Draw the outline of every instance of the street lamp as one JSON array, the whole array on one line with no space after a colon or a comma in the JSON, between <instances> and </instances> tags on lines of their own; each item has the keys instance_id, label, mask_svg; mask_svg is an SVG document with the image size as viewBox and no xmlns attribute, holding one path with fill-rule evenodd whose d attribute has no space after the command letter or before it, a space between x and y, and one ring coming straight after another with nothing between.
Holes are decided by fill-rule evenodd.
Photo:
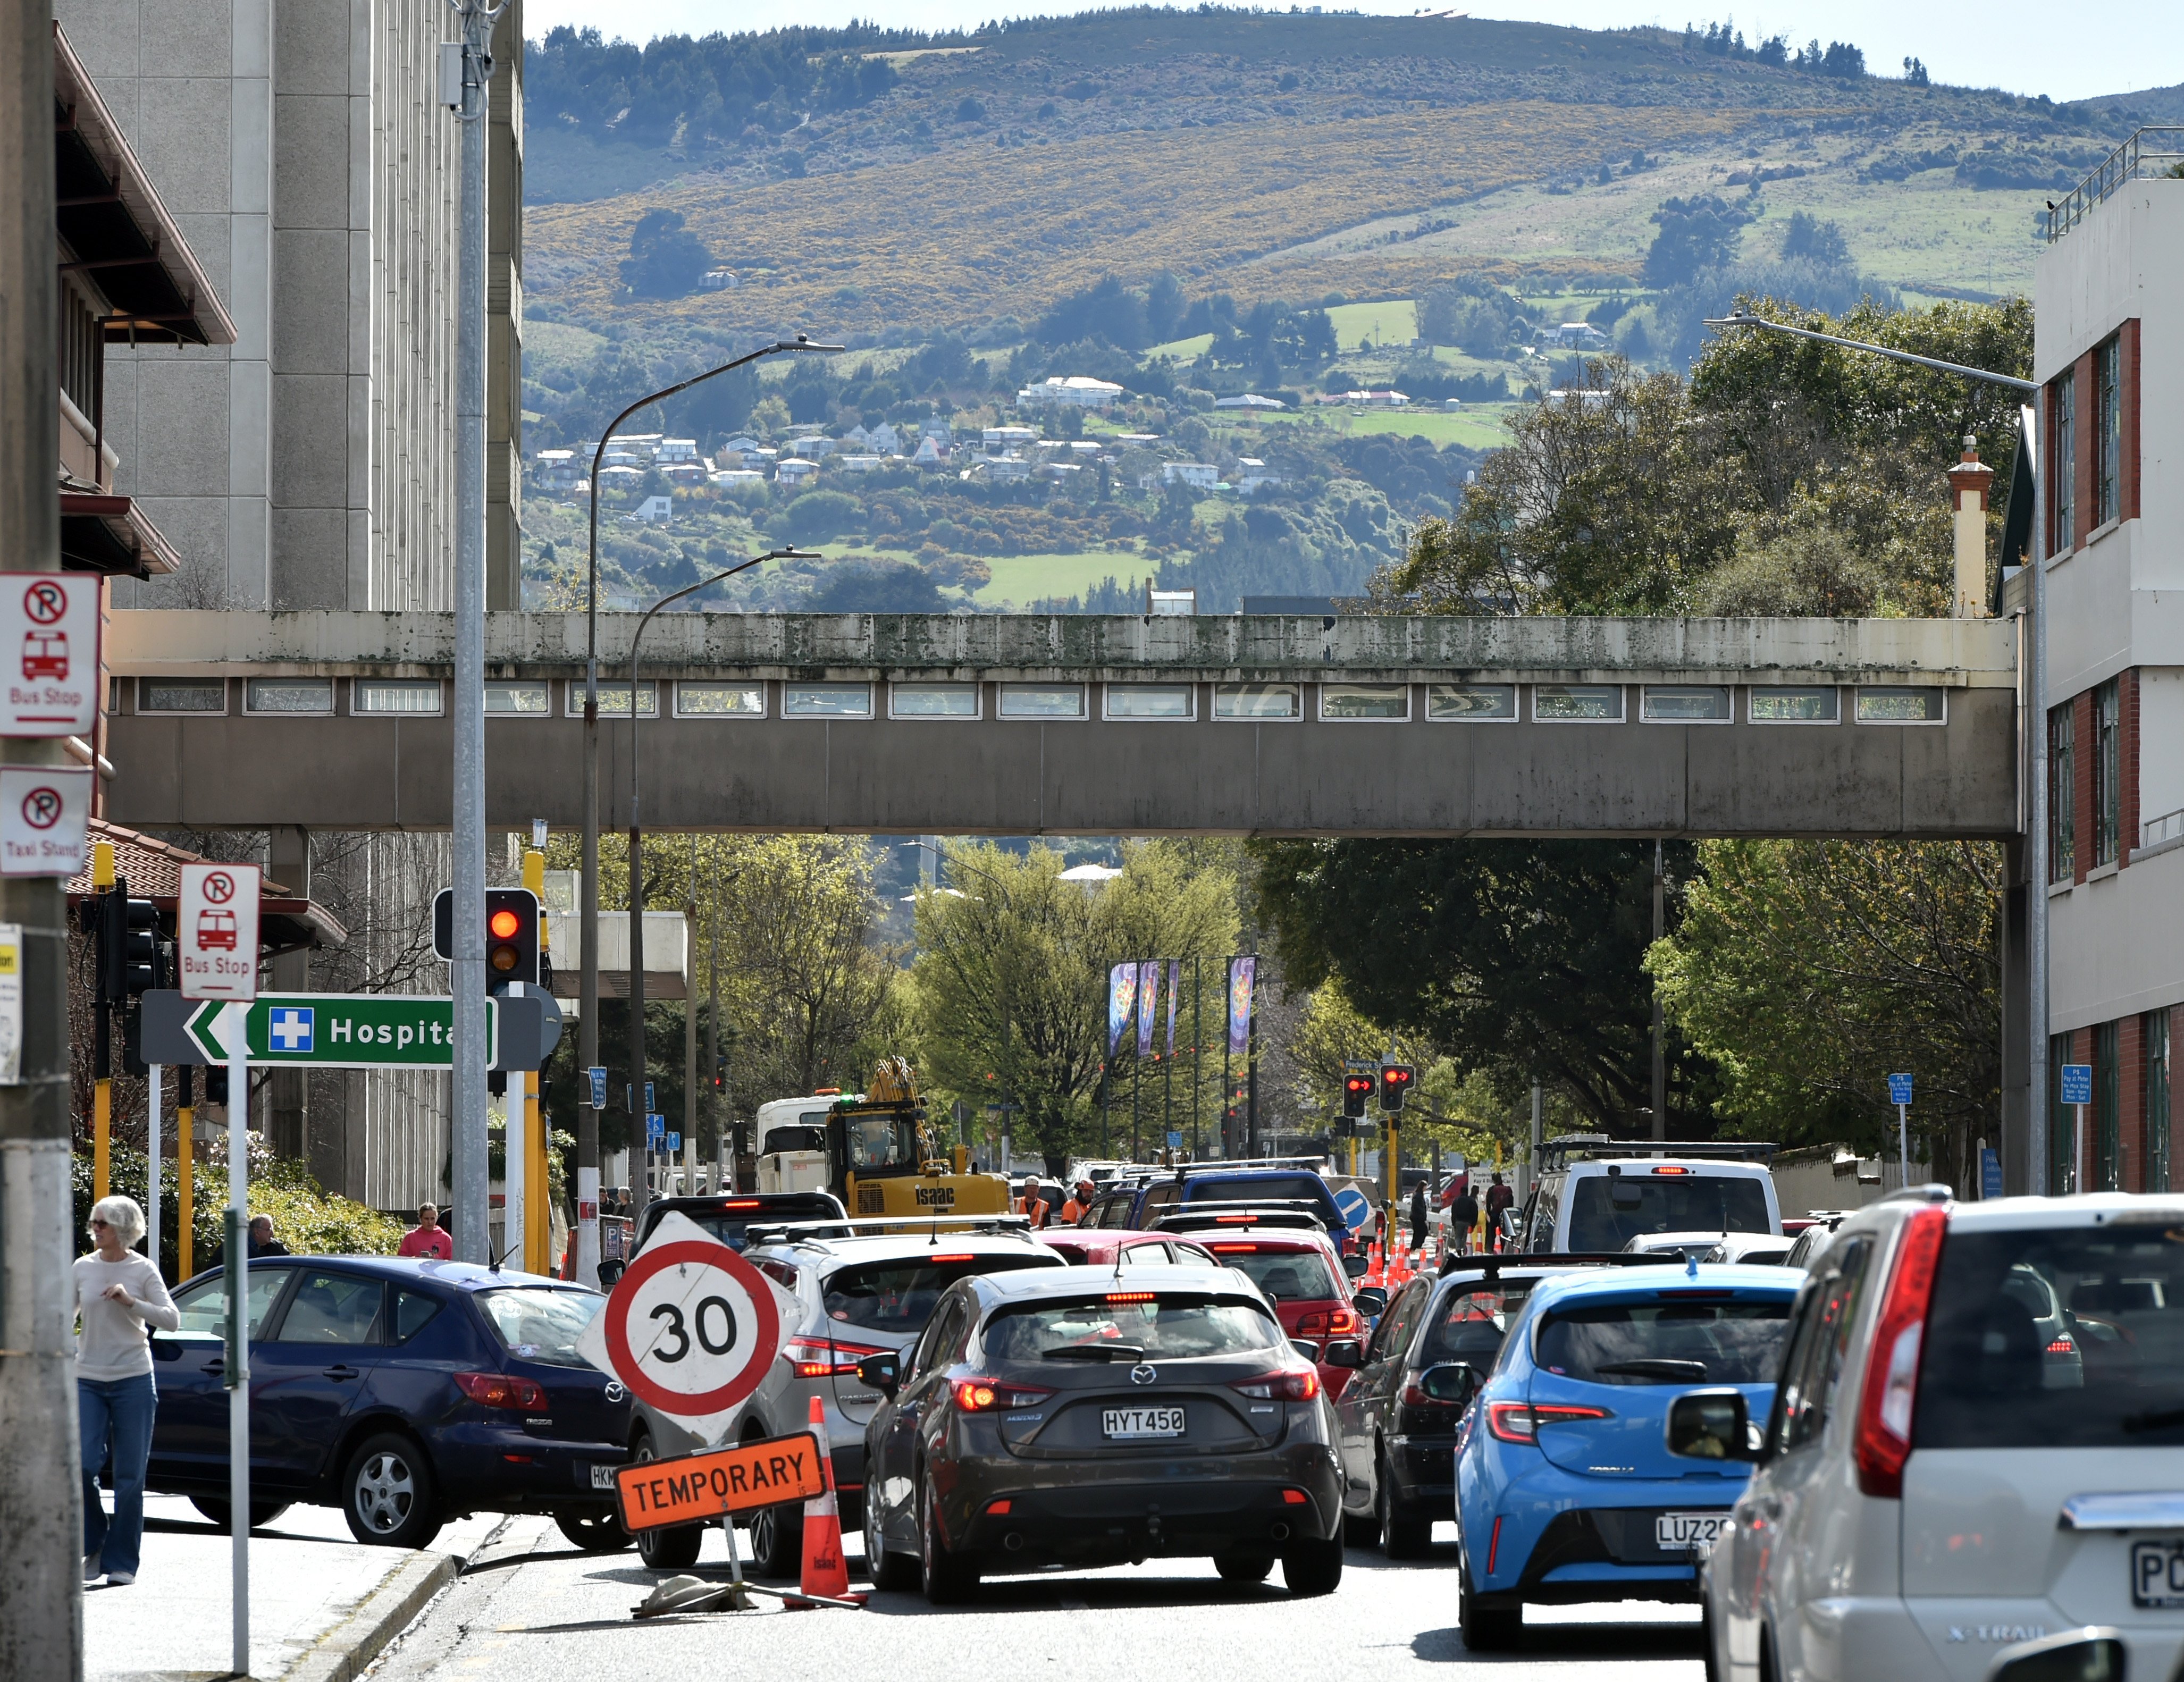
<instances>
[{"instance_id":1,"label":"street lamp","mask_svg":"<svg viewBox=\"0 0 2184 1682\"><path fill-rule=\"evenodd\" d=\"M631 788L628 834L630 940L629 944L629 975L631 1091L634 1100L644 1093L646 1073L643 924L644 880L638 753L639 662L642 638L655 615L671 604L766 561L779 559L821 560L822 556L790 546L751 558L660 598L644 611L633 633L630 660ZM639 1189L640 1203L649 1200L649 1177ZM649 1137L644 1150L649 1157Z\"/></svg>"},{"instance_id":2,"label":"street lamp","mask_svg":"<svg viewBox=\"0 0 2184 1682\"><path fill-rule=\"evenodd\" d=\"M716 376L766 357L782 354L838 351L844 347L816 343L800 333L794 339L766 346L632 403L610 423L595 448L591 476L588 578L588 646L584 713L579 1049L579 1058L587 1071L598 1065L598 542L599 474L604 450L618 427L633 414ZM591 1096L588 1075L579 1079L577 1278L585 1284L596 1285L599 1256L597 1213L599 1165L597 1111L587 1100Z\"/></svg>"}]
</instances>

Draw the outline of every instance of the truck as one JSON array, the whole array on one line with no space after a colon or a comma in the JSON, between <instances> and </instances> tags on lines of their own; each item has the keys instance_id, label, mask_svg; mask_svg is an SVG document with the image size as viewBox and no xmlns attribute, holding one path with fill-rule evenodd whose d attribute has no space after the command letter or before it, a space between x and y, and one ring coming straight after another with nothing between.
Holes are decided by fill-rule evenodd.
<instances>
[{"instance_id":1,"label":"truck","mask_svg":"<svg viewBox=\"0 0 2184 1682\"><path fill-rule=\"evenodd\" d=\"M960 1145L944 1156L936 1144L909 1063L899 1055L882 1061L865 1093L769 1103L759 1110L757 1189L760 1192L828 1191L837 1197L853 1217L1006 1213L1010 1207L1009 1184L1004 1176L968 1172L967 1154Z\"/></svg>"}]
</instances>

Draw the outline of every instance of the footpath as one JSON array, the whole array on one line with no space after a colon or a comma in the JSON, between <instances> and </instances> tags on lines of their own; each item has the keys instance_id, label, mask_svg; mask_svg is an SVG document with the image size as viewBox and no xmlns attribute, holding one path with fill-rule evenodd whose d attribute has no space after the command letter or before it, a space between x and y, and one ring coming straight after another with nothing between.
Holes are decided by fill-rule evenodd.
<instances>
[{"instance_id":1,"label":"footpath","mask_svg":"<svg viewBox=\"0 0 2184 1682\"><path fill-rule=\"evenodd\" d=\"M254 1682L349 1682L455 1578L465 1562L492 1550L511 1522L489 1513L447 1525L427 1551L410 1551L358 1544L334 1508L297 1506L253 1534L250 1544L251 1677ZM231 1676L231 1536L206 1522L182 1497L149 1495L141 1568L135 1585L117 1588L87 1584L83 1598L86 1682L201 1682Z\"/></svg>"}]
</instances>

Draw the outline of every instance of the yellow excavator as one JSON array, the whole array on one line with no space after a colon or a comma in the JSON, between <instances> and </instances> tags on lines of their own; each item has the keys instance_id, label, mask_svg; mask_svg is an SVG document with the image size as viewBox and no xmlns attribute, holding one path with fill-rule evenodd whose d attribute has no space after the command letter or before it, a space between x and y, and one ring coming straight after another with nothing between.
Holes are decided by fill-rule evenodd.
<instances>
[{"instance_id":1,"label":"yellow excavator","mask_svg":"<svg viewBox=\"0 0 2184 1682\"><path fill-rule=\"evenodd\" d=\"M804 1182L821 1180L853 1217L1004 1214L1011 1209L1008 1182L1003 1176L969 1172L966 1150L957 1145L947 1156L939 1155L907 1060L894 1055L883 1059L862 1096L841 1098L829 1107L823 1126L823 1151L806 1150L760 1157L760 1189L823 1189Z\"/></svg>"}]
</instances>

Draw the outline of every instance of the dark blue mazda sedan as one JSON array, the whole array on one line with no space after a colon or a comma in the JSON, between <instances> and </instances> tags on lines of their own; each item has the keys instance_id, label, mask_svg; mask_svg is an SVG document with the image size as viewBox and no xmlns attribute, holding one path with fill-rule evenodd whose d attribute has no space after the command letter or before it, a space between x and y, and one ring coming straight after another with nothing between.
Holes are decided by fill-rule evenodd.
<instances>
[{"instance_id":1,"label":"dark blue mazda sedan","mask_svg":"<svg viewBox=\"0 0 2184 1682\"><path fill-rule=\"evenodd\" d=\"M544 1278L443 1262L377 1257L284 1256L253 1262L248 1271L252 1523L261 1525L289 1503L337 1504L359 1541L414 1548L426 1546L447 1520L478 1511L549 1513L577 1546L603 1551L629 1542L614 1513L611 1470L627 1453L631 1406L622 1387L582 1361L574 1345L606 1299L591 1289ZM229 1405L223 1383L225 1307L220 1269L211 1269L176 1291L180 1329L151 1337L158 1401L148 1482L151 1490L187 1495L214 1523L228 1523Z\"/></svg>"}]
</instances>

